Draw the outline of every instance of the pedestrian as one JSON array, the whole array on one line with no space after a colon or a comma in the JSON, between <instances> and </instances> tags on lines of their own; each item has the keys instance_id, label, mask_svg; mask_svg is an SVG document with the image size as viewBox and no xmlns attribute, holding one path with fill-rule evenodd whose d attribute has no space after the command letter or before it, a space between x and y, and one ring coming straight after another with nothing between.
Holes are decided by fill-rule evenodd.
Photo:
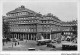
<instances>
[{"instance_id":1,"label":"pedestrian","mask_svg":"<svg viewBox=\"0 0 80 55\"><path fill-rule=\"evenodd\" d=\"M6 39L6 43L7 45L7 41Z\"/></svg>"},{"instance_id":2,"label":"pedestrian","mask_svg":"<svg viewBox=\"0 0 80 55\"><path fill-rule=\"evenodd\" d=\"M19 41L18 44L19 46Z\"/></svg>"},{"instance_id":3,"label":"pedestrian","mask_svg":"<svg viewBox=\"0 0 80 55\"><path fill-rule=\"evenodd\" d=\"M13 41L12 43L12 49L13 47Z\"/></svg>"},{"instance_id":4,"label":"pedestrian","mask_svg":"<svg viewBox=\"0 0 80 55\"><path fill-rule=\"evenodd\" d=\"M3 45L4 47L4 43L3 41Z\"/></svg>"},{"instance_id":5,"label":"pedestrian","mask_svg":"<svg viewBox=\"0 0 80 55\"><path fill-rule=\"evenodd\" d=\"M15 45L16 47L16 43L15 41Z\"/></svg>"}]
</instances>

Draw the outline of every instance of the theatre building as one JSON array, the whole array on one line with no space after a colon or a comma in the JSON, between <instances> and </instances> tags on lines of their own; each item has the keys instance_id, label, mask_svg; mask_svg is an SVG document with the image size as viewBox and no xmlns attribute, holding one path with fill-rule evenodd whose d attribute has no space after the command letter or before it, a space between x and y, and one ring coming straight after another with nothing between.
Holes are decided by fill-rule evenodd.
<instances>
[{"instance_id":1,"label":"theatre building","mask_svg":"<svg viewBox=\"0 0 80 55\"><path fill-rule=\"evenodd\" d=\"M61 36L61 32L59 31L62 31L64 29L65 31L65 27L63 26L62 25L63 22L62 21L58 19L59 18L55 16L50 13L46 14L48 15L43 15L39 13L33 11L26 8L24 8L26 7L22 5L22 6L15 9L11 11L6 14L6 18L2 21L5 22L4 20L6 20L7 24L8 22L8 27L9 27L8 31L10 35L9 37L12 38L23 39L32 40L36 40L36 35L37 33L41 33L42 36L46 39L54 39L52 38ZM67 27L70 28L70 26Z\"/></svg>"}]
</instances>

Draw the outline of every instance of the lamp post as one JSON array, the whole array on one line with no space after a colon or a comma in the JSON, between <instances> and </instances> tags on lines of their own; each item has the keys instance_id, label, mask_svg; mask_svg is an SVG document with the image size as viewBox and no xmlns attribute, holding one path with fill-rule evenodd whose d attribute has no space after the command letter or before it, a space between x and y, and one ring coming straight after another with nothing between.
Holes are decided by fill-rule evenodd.
<instances>
[{"instance_id":1,"label":"lamp post","mask_svg":"<svg viewBox=\"0 0 80 55\"><path fill-rule=\"evenodd\" d=\"M51 29L50 35L50 39L51 41L51 37L52 27Z\"/></svg>"}]
</instances>

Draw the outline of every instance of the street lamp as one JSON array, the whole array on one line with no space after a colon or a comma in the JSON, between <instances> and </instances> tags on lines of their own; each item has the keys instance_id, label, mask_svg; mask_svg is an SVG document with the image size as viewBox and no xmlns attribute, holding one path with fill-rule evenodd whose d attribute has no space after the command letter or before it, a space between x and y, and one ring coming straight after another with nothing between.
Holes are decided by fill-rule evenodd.
<instances>
[{"instance_id":1,"label":"street lamp","mask_svg":"<svg viewBox=\"0 0 80 55\"><path fill-rule=\"evenodd\" d=\"M50 39L51 41L51 37L52 27L51 29L50 35Z\"/></svg>"}]
</instances>

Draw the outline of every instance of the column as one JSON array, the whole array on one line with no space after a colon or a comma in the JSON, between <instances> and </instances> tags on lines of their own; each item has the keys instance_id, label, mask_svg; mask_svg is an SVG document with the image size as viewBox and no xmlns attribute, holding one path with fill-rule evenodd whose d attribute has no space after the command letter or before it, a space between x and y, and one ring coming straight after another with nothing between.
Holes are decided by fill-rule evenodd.
<instances>
[{"instance_id":1,"label":"column","mask_svg":"<svg viewBox=\"0 0 80 55\"><path fill-rule=\"evenodd\" d=\"M13 38L15 38L15 34L13 34Z\"/></svg>"},{"instance_id":2,"label":"column","mask_svg":"<svg viewBox=\"0 0 80 55\"><path fill-rule=\"evenodd\" d=\"M47 38L47 32L46 34L46 40Z\"/></svg>"},{"instance_id":3,"label":"column","mask_svg":"<svg viewBox=\"0 0 80 55\"><path fill-rule=\"evenodd\" d=\"M25 37L27 41L27 34L25 34Z\"/></svg>"},{"instance_id":4,"label":"column","mask_svg":"<svg viewBox=\"0 0 80 55\"><path fill-rule=\"evenodd\" d=\"M18 39L20 39L20 34L18 34Z\"/></svg>"},{"instance_id":5,"label":"column","mask_svg":"<svg viewBox=\"0 0 80 55\"><path fill-rule=\"evenodd\" d=\"M15 37L16 39L16 35L15 33Z\"/></svg>"},{"instance_id":6,"label":"column","mask_svg":"<svg viewBox=\"0 0 80 55\"><path fill-rule=\"evenodd\" d=\"M17 33L16 35L16 40L17 38Z\"/></svg>"},{"instance_id":7,"label":"column","mask_svg":"<svg viewBox=\"0 0 80 55\"><path fill-rule=\"evenodd\" d=\"M51 33L50 35L50 41L51 39Z\"/></svg>"},{"instance_id":8,"label":"column","mask_svg":"<svg viewBox=\"0 0 80 55\"><path fill-rule=\"evenodd\" d=\"M20 40L21 38L21 33L20 35Z\"/></svg>"},{"instance_id":9,"label":"column","mask_svg":"<svg viewBox=\"0 0 80 55\"><path fill-rule=\"evenodd\" d=\"M28 41L28 34L26 34L26 38Z\"/></svg>"},{"instance_id":10,"label":"column","mask_svg":"<svg viewBox=\"0 0 80 55\"><path fill-rule=\"evenodd\" d=\"M36 35L35 36L36 38ZM37 41L37 38L36 39Z\"/></svg>"},{"instance_id":11,"label":"column","mask_svg":"<svg viewBox=\"0 0 80 55\"><path fill-rule=\"evenodd\" d=\"M33 39L34 41L35 37L33 34Z\"/></svg>"},{"instance_id":12,"label":"column","mask_svg":"<svg viewBox=\"0 0 80 55\"><path fill-rule=\"evenodd\" d=\"M12 35L11 33L11 37L12 39Z\"/></svg>"},{"instance_id":13,"label":"column","mask_svg":"<svg viewBox=\"0 0 80 55\"><path fill-rule=\"evenodd\" d=\"M23 38L23 33L21 36L22 40Z\"/></svg>"},{"instance_id":14,"label":"column","mask_svg":"<svg viewBox=\"0 0 80 55\"><path fill-rule=\"evenodd\" d=\"M15 35L14 33L14 37L15 39Z\"/></svg>"},{"instance_id":15,"label":"column","mask_svg":"<svg viewBox=\"0 0 80 55\"><path fill-rule=\"evenodd\" d=\"M15 33L15 37L16 39L16 35Z\"/></svg>"},{"instance_id":16,"label":"column","mask_svg":"<svg viewBox=\"0 0 80 55\"><path fill-rule=\"evenodd\" d=\"M16 33L16 37L17 39L17 35Z\"/></svg>"},{"instance_id":17,"label":"column","mask_svg":"<svg viewBox=\"0 0 80 55\"><path fill-rule=\"evenodd\" d=\"M18 33L18 39L20 39L20 35Z\"/></svg>"},{"instance_id":18,"label":"column","mask_svg":"<svg viewBox=\"0 0 80 55\"><path fill-rule=\"evenodd\" d=\"M13 33L13 37L14 39L14 35Z\"/></svg>"},{"instance_id":19,"label":"column","mask_svg":"<svg viewBox=\"0 0 80 55\"><path fill-rule=\"evenodd\" d=\"M14 35L13 33L13 37L14 39Z\"/></svg>"},{"instance_id":20,"label":"column","mask_svg":"<svg viewBox=\"0 0 80 55\"><path fill-rule=\"evenodd\" d=\"M34 33L34 41L36 37Z\"/></svg>"},{"instance_id":21,"label":"column","mask_svg":"<svg viewBox=\"0 0 80 55\"><path fill-rule=\"evenodd\" d=\"M35 40L35 36L33 34L33 40Z\"/></svg>"},{"instance_id":22,"label":"column","mask_svg":"<svg viewBox=\"0 0 80 55\"><path fill-rule=\"evenodd\" d=\"M16 35L15 33L15 37L16 39Z\"/></svg>"},{"instance_id":23,"label":"column","mask_svg":"<svg viewBox=\"0 0 80 55\"><path fill-rule=\"evenodd\" d=\"M32 33L31 35L31 41L32 39Z\"/></svg>"},{"instance_id":24,"label":"column","mask_svg":"<svg viewBox=\"0 0 80 55\"><path fill-rule=\"evenodd\" d=\"M32 35L32 41L33 39L33 33Z\"/></svg>"},{"instance_id":25,"label":"column","mask_svg":"<svg viewBox=\"0 0 80 55\"><path fill-rule=\"evenodd\" d=\"M32 33L31 35L31 41L32 39Z\"/></svg>"},{"instance_id":26,"label":"column","mask_svg":"<svg viewBox=\"0 0 80 55\"><path fill-rule=\"evenodd\" d=\"M17 33L17 39L19 39L19 35Z\"/></svg>"},{"instance_id":27,"label":"column","mask_svg":"<svg viewBox=\"0 0 80 55\"><path fill-rule=\"evenodd\" d=\"M17 35L17 40L18 38L18 33Z\"/></svg>"},{"instance_id":28,"label":"column","mask_svg":"<svg viewBox=\"0 0 80 55\"><path fill-rule=\"evenodd\" d=\"M28 33L27 35L27 41L28 39Z\"/></svg>"},{"instance_id":29,"label":"column","mask_svg":"<svg viewBox=\"0 0 80 55\"><path fill-rule=\"evenodd\" d=\"M23 33L22 35L22 39L24 39Z\"/></svg>"},{"instance_id":30,"label":"column","mask_svg":"<svg viewBox=\"0 0 80 55\"><path fill-rule=\"evenodd\" d=\"M28 39L28 34L26 35L27 37L27 41Z\"/></svg>"},{"instance_id":31,"label":"column","mask_svg":"<svg viewBox=\"0 0 80 55\"><path fill-rule=\"evenodd\" d=\"M13 39L13 34L11 34L12 36Z\"/></svg>"},{"instance_id":32,"label":"column","mask_svg":"<svg viewBox=\"0 0 80 55\"><path fill-rule=\"evenodd\" d=\"M25 38L25 33L24 35L24 40Z\"/></svg>"},{"instance_id":33,"label":"column","mask_svg":"<svg viewBox=\"0 0 80 55\"><path fill-rule=\"evenodd\" d=\"M16 33L16 37L17 39L17 35Z\"/></svg>"},{"instance_id":34,"label":"column","mask_svg":"<svg viewBox=\"0 0 80 55\"><path fill-rule=\"evenodd\" d=\"M23 35L23 41L24 39L24 33Z\"/></svg>"},{"instance_id":35,"label":"column","mask_svg":"<svg viewBox=\"0 0 80 55\"><path fill-rule=\"evenodd\" d=\"M29 33L28 35L28 41L29 39Z\"/></svg>"}]
</instances>

